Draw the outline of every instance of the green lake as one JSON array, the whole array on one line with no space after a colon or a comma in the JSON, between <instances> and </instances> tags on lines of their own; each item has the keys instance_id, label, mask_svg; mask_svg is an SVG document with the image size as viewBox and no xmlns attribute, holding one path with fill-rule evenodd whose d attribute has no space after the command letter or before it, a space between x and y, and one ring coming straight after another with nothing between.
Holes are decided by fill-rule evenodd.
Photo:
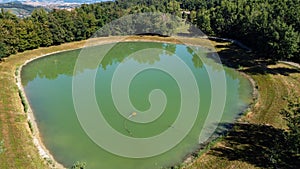
<instances>
[{"instance_id":1,"label":"green lake","mask_svg":"<svg viewBox=\"0 0 300 169\"><path fill-rule=\"evenodd\" d=\"M152 169L166 167L181 164L185 158L199 147L199 136L208 117L210 110L222 109L220 123L218 123L218 118L210 118L210 126L216 126L220 124L230 124L248 107L252 100L252 88L250 82L236 71L222 66L214 61L215 55L208 50L200 47L189 47L184 45L148 42L122 42L122 43L102 45L89 48L88 52L83 52L79 50L68 51L47 56L33 61L24 66L21 73L22 83L27 97L34 114L44 144L57 161L66 167L70 167L77 161L87 162L87 168L96 169L115 169L119 168L126 169ZM127 137L140 138L146 138L158 135L167 130L184 137L170 149L154 156L139 158L120 156L98 145L88 135L82 127L74 105L74 77L88 77L92 72L96 72L93 84L96 101L104 119L111 127L115 131ZM112 92L112 88L116 89L116 95L118 95L118 89L121 89L117 98L122 102L120 106L126 107L120 99L125 98L122 93L124 85L121 80L127 78L124 70L139 66L149 68L137 73L131 81L127 92L129 96L125 103L130 102L135 108L127 112L125 117L118 112ZM184 96L176 78L182 78L184 83L184 77L189 78L174 61L177 57L195 79L196 88L190 88L184 89L187 93L191 93L191 97ZM180 112L185 116L190 116L189 108L193 110L198 103L200 106L196 108L198 114L187 133L184 129L185 125L191 125L183 122L176 126L174 124ZM146 112L153 109L157 111L163 111L156 118L144 123L133 121ZM147 145L143 145L146 150L141 150L140 146L131 145L114 139L112 142L118 147L125 147L124 150L139 153L147 150ZM170 69L179 72L176 77L156 68L167 63L173 64ZM99 64L95 65L92 57L107 49L111 48ZM224 87L225 101L221 96L213 101L213 90L220 90ZM165 95L154 95L159 96L157 100L149 100L149 94L158 88ZM85 55L86 62L92 62L85 64L74 70L79 56ZM95 129L95 134L99 133L99 138L110 139L108 135L101 133L101 129ZM120 66L119 74L126 76L113 78ZM223 74L226 81L222 84L219 79ZM167 99L166 105L162 105L159 99ZM192 95L199 93L199 98L193 100ZM86 110L86 117L90 114L91 110ZM90 87L82 85L83 91ZM217 132L222 131L222 125L220 125ZM91 103L81 103L86 106ZM221 107L223 100L225 107ZM117 84L111 84L115 80ZM212 87L220 85L220 88ZM191 104L184 108L185 104ZM186 123L191 123L188 119ZM213 83L221 83L216 85Z\"/></svg>"}]
</instances>

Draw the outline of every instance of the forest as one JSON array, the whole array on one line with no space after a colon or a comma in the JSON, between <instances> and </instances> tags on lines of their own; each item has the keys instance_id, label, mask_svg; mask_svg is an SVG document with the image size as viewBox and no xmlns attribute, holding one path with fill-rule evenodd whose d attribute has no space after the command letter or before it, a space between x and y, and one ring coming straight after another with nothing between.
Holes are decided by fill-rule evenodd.
<instances>
[{"instance_id":1,"label":"forest","mask_svg":"<svg viewBox=\"0 0 300 169\"><path fill-rule=\"evenodd\" d=\"M207 35L212 36L235 39L240 41L251 48L261 58L275 61L280 60L284 60L300 62L299 53L300 5L299 0L283 0L279 1L269 0L206 0L117 0L91 4L84 4L72 11L62 10L53 10L49 12L41 8L35 9L29 17L22 19L2 9L0 13L0 59L16 53L47 46L57 45L68 42L84 40L90 38L94 33L105 25L117 19L130 14L154 12L167 13L176 16L195 25ZM173 34L176 27L176 23L172 23L166 25L159 34L169 36ZM109 31L100 36L118 35L118 33ZM129 28L128 32L135 35L135 28ZM165 23L161 20L157 20L156 27Z\"/></svg>"}]
</instances>

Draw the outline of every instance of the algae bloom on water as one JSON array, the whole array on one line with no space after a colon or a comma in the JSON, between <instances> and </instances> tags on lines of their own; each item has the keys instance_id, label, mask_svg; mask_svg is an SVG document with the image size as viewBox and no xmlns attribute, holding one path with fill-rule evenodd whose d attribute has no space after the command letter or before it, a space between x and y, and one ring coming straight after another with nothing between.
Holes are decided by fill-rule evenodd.
<instances>
[{"instance_id":1,"label":"algae bloom on water","mask_svg":"<svg viewBox=\"0 0 300 169\"><path fill-rule=\"evenodd\" d=\"M147 169L160 168L180 164L186 156L198 148L200 134L206 121L212 125L217 125L213 118L209 118L209 112L219 110L219 101L225 101L220 123L232 122L236 119L240 112L244 110L251 101L251 95L252 91L250 82L234 70L228 68L220 69L221 65L208 58L206 48L194 47L192 51L187 45L146 42L128 42L115 44L96 67L91 62L74 72L80 49L56 54L33 61L22 68L22 83L37 122L44 144L57 161L68 167L76 161L86 161L88 168L102 168L113 169L117 168L130 169L134 168ZM127 138L141 139L146 138L154 138L161 135L166 131L170 131L172 136L183 136L183 139L170 149L162 153L149 157L135 158L114 153L98 145L95 141L91 139L82 126L74 105L72 85L74 78L88 78L92 72L96 72L93 83L95 87L93 91L98 108L101 113L101 120L111 127L113 131L117 132ZM123 153L129 155L142 152L147 153L156 148L150 145L129 144L120 140L109 140L121 149L132 151ZM222 92L226 93L224 100L211 101L214 96L220 89L212 90L212 86L219 81L221 74L225 75L226 84ZM176 58L186 67L195 80L195 85L186 84L184 88L179 84L190 79L177 64ZM111 139L105 129L95 127L95 134L101 139ZM123 76L114 77L117 71L121 76L124 71L132 71L132 77L129 84L121 82L127 78ZM188 120L175 126L177 119L193 117L191 112L195 109L195 105L199 105L196 109L198 114L192 119L193 123ZM112 44L92 47L95 53L100 53ZM168 63L174 63L163 71L156 68ZM83 100L81 105L88 109L90 104L89 100ZM142 68L149 67L135 74L133 68ZM186 133L185 129L186 123L190 123L191 127ZM85 110L87 117L95 111L91 110ZM170 70L175 71L176 77L166 71ZM98 118L93 118L90 125L94 125L93 121L97 122ZM192 98L198 93L200 98ZM186 95L182 92L190 93ZM84 86L80 87L89 88Z\"/></svg>"}]
</instances>

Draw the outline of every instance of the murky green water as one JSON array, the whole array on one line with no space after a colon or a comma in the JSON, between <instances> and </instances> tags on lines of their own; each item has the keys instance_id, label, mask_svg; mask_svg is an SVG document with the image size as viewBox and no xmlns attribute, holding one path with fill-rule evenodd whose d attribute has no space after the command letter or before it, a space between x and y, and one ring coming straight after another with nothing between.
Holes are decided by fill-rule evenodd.
<instances>
[{"instance_id":1,"label":"murky green water","mask_svg":"<svg viewBox=\"0 0 300 169\"><path fill-rule=\"evenodd\" d=\"M98 67L90 66L83 67L73 75L75 63L81 50L65 52L38 59L26 65L22 71L22 82L27 96L36 118L41 135L46 146L54 156L57 161L69 167L76 161L85 161L88 168L97 168L114 169L118 168L127 169L137 168L142 169L151 169L174 165L182 162L184 158L198 147L199 135L204 123L208 116L208 112L211 107L215 108L219 106L219 102L211 102L212 94L212 83L219 83L217 77L223 73L221 66L206 57L205 49L197 47L189 48L184 45L153 43L130 42L116 44L108 53ZM182 101L180 87L175 79L166 72L155 69L147 69L137 74L131 82L128 92L130 101L138 111L137 116L151 107L149 100L149 93L155 89L161 89L165 94L167 101L161 116L153 121L145 124L133 122L119 114L112 97L111 90L112 75L121 64L153 66L167 62L174 57L179 57L189 68L196 80L200 94L199 113L191 130L185 138L175 147L160 155L148 158L128 158L115 155L101 148L90 139L81 127L76 115L72 97L72 81L74 76L84 76L96 69L97 73L95 80L95 92L98 105L105 119L113 129L129 137L140 138L155 136L167 130L171 130L175 133L184 135L183 131L179 128L172 126L180 111ZM222 123L228 123L233 122L241 112L251 101L252 88L249 82L235 71L225 67L226 87L226 104L222 118ZM111 45L104 45L91 48L94 53L100 52ZM150 48L147 54L139 55L138 51ZM209 79L208 70L213 73L214 79ZM163 52L150 52L156 49ZM210 122L216 126L214 119ZM201 59L195 54L200 54ZM188 115L190 112L182 112ZM133 151L136 147L131 147ZM182 74L178 76L186 76Z\"/></svg>"}]
</instances>

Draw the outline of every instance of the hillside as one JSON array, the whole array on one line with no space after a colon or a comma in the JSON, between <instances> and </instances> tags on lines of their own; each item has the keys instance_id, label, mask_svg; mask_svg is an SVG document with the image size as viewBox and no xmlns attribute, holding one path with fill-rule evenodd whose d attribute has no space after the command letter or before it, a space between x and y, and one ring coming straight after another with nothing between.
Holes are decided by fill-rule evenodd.
<instances>
[{"instance_id":1,"label":"hillside","mask_svg":"<svg viewBox=\"0 0 300 169\"><path fill-rule=\"evenodd\" d=\"M99 2L106 1L108 0L25 0L27 1L23 0L16 0L13 2L16 2L21 3L19 2L26 3L24 2L29 3L50 3L48 4L54 3L58 3L62 4L66 3L70 3L87 4ZM14 1L11 0L0 0L0 3L10 3Z\"/></svg>"},{"instance_id":2,"label":"hillside","mask_svg":"<svg viewBox=\"0 0 300 169\"><path fill-rule=\"evenodd\" d=\"M9 11L9 12L14 14L18 17L23 18L29 16L36 7L30 5L26 5L19 2L10 2L8 3L0 3L0 8L4 9L5 11Z\"/></svg>"}]
</instances>

